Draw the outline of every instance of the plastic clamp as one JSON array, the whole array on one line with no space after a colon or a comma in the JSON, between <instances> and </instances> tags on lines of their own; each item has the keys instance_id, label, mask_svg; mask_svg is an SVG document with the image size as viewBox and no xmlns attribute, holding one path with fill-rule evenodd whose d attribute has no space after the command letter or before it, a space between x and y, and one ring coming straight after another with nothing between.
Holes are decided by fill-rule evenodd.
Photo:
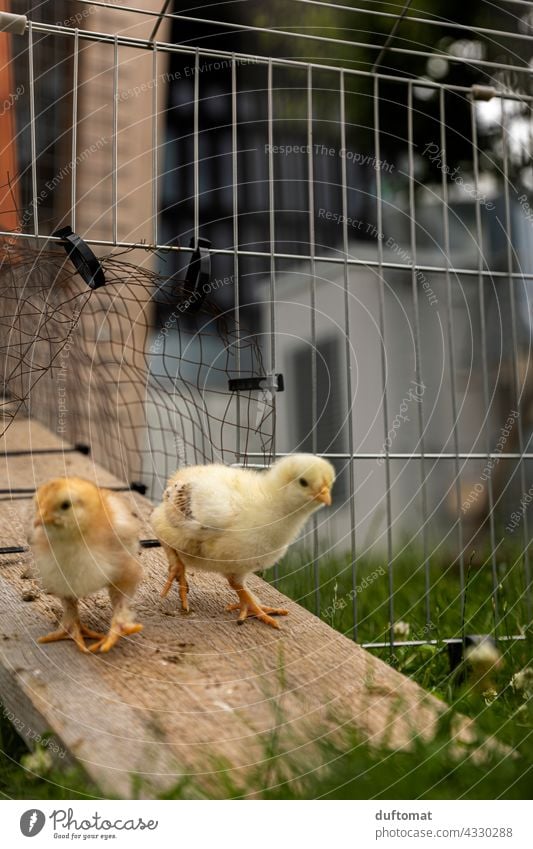
<instances>
[{"instance_id":1,"label":"plastic clamp","mask_svg":"<svg viewBox=\"0 0 533 849\"><path fill-rule=\"evenodd\" d=\"M491 636L482 634L483 635L465 635L463 639L455 639L448 642L447 647L449 664L451 673L457 670L456 677L456 684L462 683L466 677L464 668L465 652L469 648L474 647L484 643L496 647L497 645L495 641Z\"/></svg>"},{"instance_id":2,"label":"plastic clamp","mask_svg":"<svg viewBox=\"0 0 533 849\"><path fill-rule=\"evenodd\" d=\"M147 491L147 485L142 482L138 481L131 481L129 487L131 491L136 492L142 495L145 495Z\"/></svg>"},{"instance_id":3,"label":"plastic clamp","mask_svg":"<svg viewBox=\"0 0 533 849\"><path fill-rule=\"evenodd\" d=\"M140 546L143 548L152 548L161 547L161 542L157 539L144 539L140 540Z\"/></svg>"},{"instance_id":4,"label":"plastic clamp","mask_svg":"<svg viewBox=\"0 0 533 849\"><path fill-rule=\"evenodd\" d=\"M91 289L96 289L105 285L106 282L103 270L99 261L89 246L77 234L72 231L71 227L67 226L56 231L51 235L63 239L63 245L69 258L82 278Z\"/></svg>"},{"instance_id":5,"label":"plastic clamp","mask_svg":"<svg viewBox=\"0 0 533 849\"><path fill-rule=\"evenodd\" d=\"M193 251L186 274L185 281L185 289L188 294L188 297L182 306L182 313L197 313L200 309L208 293L211 276L211 257L210 253L211 241L201 237L196 241L191 239L190 246Z\"/></svg>"},{"instance_id":6,"label":"plastic clamp","mask_svg":"<svg viewBox=\"0 0 533 849\"><path fill-rule=\"evenodd\" d=\"M228 388L230 392L264 390L274 392L280 392L284 391L284 379L282 373L272 374L261 377L239 378L229 379L228 384Z\"/></svg>"}]
</instances>

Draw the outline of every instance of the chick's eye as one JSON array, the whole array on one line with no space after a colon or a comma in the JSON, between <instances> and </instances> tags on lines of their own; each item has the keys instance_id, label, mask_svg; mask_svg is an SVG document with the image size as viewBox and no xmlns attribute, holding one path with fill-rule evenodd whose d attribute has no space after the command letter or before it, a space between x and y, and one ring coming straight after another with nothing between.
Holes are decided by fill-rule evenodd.
<instances>
[{"instance_id":1,"label":"chick's eye","mask_svg":"<svg viewBox=\"0 0 533 849\"><path fill-rule=\"evenodd\" d=\"M60 506L62 510L66 510L70 508L71 507L71 503L68 501L63 501Z\"/></svg>"},{"instance_id":2,"label":"chick's eye","mask_svg":"<svg viewBox=\"0 0 533 849\"><path fill-rule=\"evenodd\" d=\"M300 478L299 481L300 485L304 487L306 487L309 485L308 482L305 478Z\"/></svg>"}]
</instances>

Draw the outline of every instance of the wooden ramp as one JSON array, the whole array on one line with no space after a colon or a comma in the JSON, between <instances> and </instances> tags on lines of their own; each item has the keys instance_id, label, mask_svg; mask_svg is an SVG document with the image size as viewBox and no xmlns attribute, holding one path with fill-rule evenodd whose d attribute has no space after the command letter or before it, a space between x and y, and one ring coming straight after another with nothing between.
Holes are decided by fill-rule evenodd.
<instances>
[{"instance_id":1,"label":"wooden ramp","mask_svg":"<svg viewBox=\"0 0 533 849\"><path fill-rule=\"evenodd\" d=\"M0 698L31 747L35 734L52 731L59 747L80 764L104 795L130 797L133 777L141 778L141 795L149 797L166 790L188 774L208 793L217 796L217 772L223 763L250 776L250 795L265 786L268 743L276 734L276 750L302 765L302 771L321 768L323 755L315 741L351 723L370 741L387 740L392 747L405 746L415 733L430 735L443 705L409 680L256 577L254 585L264 602L291 609L279 632L251 620L240 628L225 607L233 598L225 581L214 574L190 573L190 614L180 612L176 589L164 601L159 595L166 573L166 561L160 549L147 549L141 554L146 575L137 600L138 617L145 630L106 655L83 656L68 642L42 646L35 640L55 625L60 604L41 590L31 576L30 554L0 556ZM62 442L37 422L14 421L1 442L2 488L34 488L51 476L78 474L107 487L123 483L79 453L36 453L6 457L3 452L62 448ZM23 521L32 496L24 494L0 501L0 546L25 545ZM105 629L109 622L110 608L105 593L82 605L84 620L95 630ZM129 492L145 520L144 536L154 537L149 525L150 502Z\"/></svg>"}]
</instances>

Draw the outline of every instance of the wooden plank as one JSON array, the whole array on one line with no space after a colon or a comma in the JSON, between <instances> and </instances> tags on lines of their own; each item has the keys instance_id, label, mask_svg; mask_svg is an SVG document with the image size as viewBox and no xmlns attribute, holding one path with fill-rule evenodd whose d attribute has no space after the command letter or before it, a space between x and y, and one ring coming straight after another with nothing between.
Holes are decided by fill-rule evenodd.
<instances>
[{"instance_id":1,"label":"wooden plank","mask_svg":"<svg viewBox=\"0 0 533 849\"><path fill-rule=\"evenodd\" d=\"M10 422L8 427L0 441L0 447L2 452L15 450L42 449L60 449L63 447L70 447L57 435L53 433L38 421L25 418L18 417L14 421Z\"/></svg>"},{"instance_id":2,"label":"wooden plank","mask_svg":"<svg viewBox=\"0 0 533 849\"><path fill-rule=\"evenodd\" d=\"M12 456L0 455L0 488L13 490L30 488L35 489L51 477L77 475L93 481L103 487L123 486L124 482L99 466L89 457L76 453L59 453L57 454L35 454L28 456Z\"/></svg>"},{"instance_id":3,"label":"wooden plank","mask_svg":"<svg viewBox=\"0 0 533 849\"><path fill-rule=\"evenodd\" d=\"M314 741L351 723L370 741L387 741L391 747L406 746L414 734L431 735L444 705L408 679L337 632L255 576L251 584L266 604L289 607L290 614L277 632L251 620L240 628L225 607L233 599L227 583L217 574L191 573L190 614L180 612L177 592L162 600L159 594L167 570L163 552L153 548L142 553L145 576L136 605L144 631L106 655L83 657L68 643L40 646L35 639L55 624L60 605L25 576L30 556L0 557L0 681L3 699L27 726L51 730L66 749L78 760L105 794L128 795L133 772L147 782L144 792L148 796L187 773L210 792L216 793L216 776L222 759L234 770L248 770L266 762L268 743L275 733L278 754L290 753L305 766L320 767L321 750ZM22 515L29 502L0 503L0 544L24 543ZM82 604L82 617L98 631L109 625L110 607L105 593ZM81 473L86 458L72 455L71 473ZM147 521L152 505L131 493ZM41 431L35 440L32 425L29 431L34 446L46 437ZM26 473L17 460L16 475ZM250 786L251 795L262 788Z\"/></svg>"},{"instance_id":4,"label":"wooden plank","mask_svg":"<svg viewBox=\"0 0 533 849\"><path fill-rule=\"evenodd\" d=\"M36 488L49 478L57 476L80 475L102 486L122 486L124 482L94 462L92 458L81 453L71 451L71 446L38 422L27 419L17 419L8 428L4 436L0 441L0 489L15 489ZM26 450L31 451L31 455L9 456L9 452L20 452ZM53 450L58 453L43 454L37 453L43 450Z\"/></svg>"},{"instance_id":5,"label":"wooden plank","mask_svg":"<svg viewBox=\"0 0 533 849\"><path fill-rule=\"evenodd\" d=\"M157 734L150 730L149 716L121 701L98 673L98 660L94 657L87 658L65 643L58 644L54 652L45 652L35 639L49 627L49 622L28 603L21 609L20 595L3 577L0 581L0 612L2 645L0 669L0 692L5 709L19 719L16 726L29 745L33 746L36 735L52 730L60 748L68 752L70 761L75 759L108 796L127 796L131 795L131 775L142 772L145 780L144 795L151 795L166 786L165 776L179 774L179 765Z\"/></svg>"}]
</instances>

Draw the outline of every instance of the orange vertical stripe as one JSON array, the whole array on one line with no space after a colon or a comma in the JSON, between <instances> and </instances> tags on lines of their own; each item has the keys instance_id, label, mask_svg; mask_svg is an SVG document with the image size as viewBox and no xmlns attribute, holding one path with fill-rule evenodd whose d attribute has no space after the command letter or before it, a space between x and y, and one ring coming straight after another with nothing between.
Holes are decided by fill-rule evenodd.
<instances>
[{"instance_id":1,"label":"orange vertical stripe","mask_svg":"<svg viewBox=\"0 0 533 849\"><path fill-rule=\"evenodd\" d=\"M16 187L17 168L15 134L16 136L15 111L16 93L13 83L14 77L11 59L10 40L11 36L5 33L0 33L0 230L15 230L18 225L17 207L19 207L18 194Z\"/></svg>"}]
</instances>

